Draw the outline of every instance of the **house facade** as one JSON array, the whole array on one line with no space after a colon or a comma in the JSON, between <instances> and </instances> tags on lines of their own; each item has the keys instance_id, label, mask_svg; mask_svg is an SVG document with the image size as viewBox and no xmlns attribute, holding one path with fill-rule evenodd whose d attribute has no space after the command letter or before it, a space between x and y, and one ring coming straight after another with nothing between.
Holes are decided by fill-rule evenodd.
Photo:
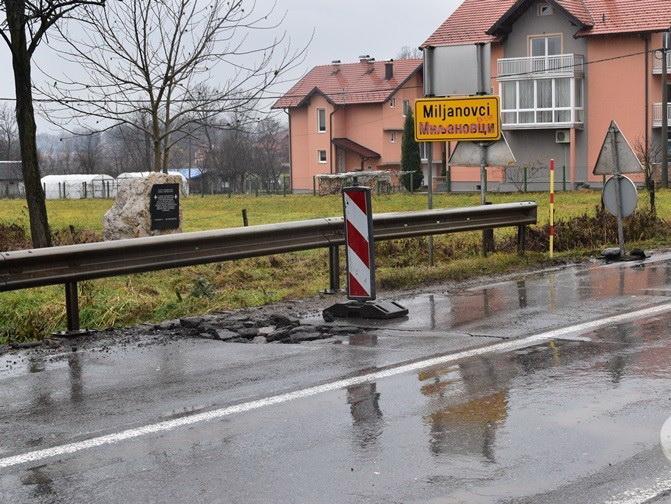
<instances>
[{"instance_id":1,"label":"house facade","mask_svg":"<svg viewBox=\"0 0 671 504\"><path fill-rule=\"evenodd\" d=\"M489 168L490 187L505 190L519 188L522 167L527 167L529 189L547 186L547 162L554 157L559 168L559 184L565 176L568 188L584 185L600 186L603 178L592 174L611 119L616 121L634 149L641 156L645 150L653 162L660 160L662 147L671 148L669 139L661 139L662 107L661 57L655 50L662 47L663 33L671 28L671 0L467 0L422 44L426 60L440 47L489 44L491 57L491 92L501 96L503 131L518 162L514 168ZM472 190L479 182L478 169L454 166L450 170L453 189ZM443 58L426 64L427 68L437 65L450 66L452 62ZM671 107L667 112L671 119Z\"/></svg>"},{"instance_id":2,"label":"house facade","mask_svg":"<svg viewBox=\"0 0 671 504\"><path fill-rule=\"evenodd\" d=\"M25 192L22 174L22 166L20 161L0 161L0 198L14 198L23 197Z\"/></svg>"},{"instance_id":3,"label":"house facade","mask_svg":"<svg viewBox=\"0 0 671 504\"><path fill-rule=\"evenodd\" d=\"M367 170L396 170L400 168L402 134L407 110L414 105L415 100L423 96L422 60L377 61L365 56L358 63L344 64L338 62L314 68L272 106L276 109L285 109L289 117L289 131L292 187L297 191L313 190L313 176ZM434 146L434 159L439 159L440 146ZM433 174L438 173L440 165L436 161ZM426 157L426 147L422 147L423 157Z\"/></svg>"}]
</instances>

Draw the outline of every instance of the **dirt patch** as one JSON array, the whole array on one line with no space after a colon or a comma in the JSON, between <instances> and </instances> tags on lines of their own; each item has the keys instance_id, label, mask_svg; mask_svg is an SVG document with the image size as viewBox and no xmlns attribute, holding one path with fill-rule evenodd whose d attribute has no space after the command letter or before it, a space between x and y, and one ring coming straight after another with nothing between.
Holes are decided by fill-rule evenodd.
<instances>
[{"instance_id":1,"label":"dirt patch","mask_svg":"<svg viewBox=\"0 0 671 504\"><path fill-rule=\"evenodd\" d=\"M0 224L0 251L6 251L23 250L32 248L30 237L24 228L16 224ZM66 228L58 229L52 232L52 238L54 246L58 246L97 242L102 241L102 235L91 230L79 229L71 225Z\"/></svg>"},{"instance_id":2,"label":"dirt patch","mask_svg":"<svg viewBox=\"0 0 671 504\"><path fill-rule=\"evenodd\" d=\"M4 225L6 224L0 224L0 251L7 251L24 249L30 247L30 243L26 236L24 228L16 224Z\"/></svg>"}]
</instances>

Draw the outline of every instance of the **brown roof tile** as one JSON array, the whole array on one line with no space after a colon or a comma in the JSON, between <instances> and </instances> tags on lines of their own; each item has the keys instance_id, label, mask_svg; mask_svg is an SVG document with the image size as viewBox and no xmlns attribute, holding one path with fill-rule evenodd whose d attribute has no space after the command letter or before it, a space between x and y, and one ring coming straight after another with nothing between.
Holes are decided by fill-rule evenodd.
<instances>
[{"instance_id":1,"label":"brown roof tile","mask_svg":"<svg viewBox=\"0 0 671 504\"><path fill-rule=\"evenodd\" d=\"M671 25L671 0L583 0L590 12L594 21L594 25L591 29L578 32L578 36L586 36L622 33L660 31L668 30Z\"/></svg>"},{"instance_id":2,"label":"brown roof tile","mask_svg":"<svg viewBox=\"0 0 671 504\"><path fill-rule=\"evenodd\" d=\"M385 80L385 61L363 62L348 64L334 64L315 67L274 104L272 108L291 108L303 105L306 99L315 94L321 94L331 102L338 105L372 103L381 103L385 101L414 74L422 68L422 60L416 59L394 61L394 77L389 80Z\"/></svg>"},{"instance_id":3,"label":"brown roof tile","mask_svg":"<svg viewBox=\"0 0 671 504\"><path fill-rule=\"evenodd\" d=\"M421 47L469 44L496 40L496 38L486 34L487 29L495 23L513 4L515 0L465 0L457 9L424 43Z\"/></svg>"},{"instance_id":4,"label":"brown roof tile","mask_svg":"<svg viewBox=\"0 0 671 504\"><path fill-rule=\"evenodd\" d=\"M671 24L671 0L548 0L555 2L571 16L584 25L578 32L576 36L584 36L647 31L660 31L668 29ZM513 14L513 10L527 5L529 0L465 0L459 7L427 40L422 46L456 45L495 41L497 36L486 34L490 29L494 28L499 20Z\"/></svg>"}]
</instances>

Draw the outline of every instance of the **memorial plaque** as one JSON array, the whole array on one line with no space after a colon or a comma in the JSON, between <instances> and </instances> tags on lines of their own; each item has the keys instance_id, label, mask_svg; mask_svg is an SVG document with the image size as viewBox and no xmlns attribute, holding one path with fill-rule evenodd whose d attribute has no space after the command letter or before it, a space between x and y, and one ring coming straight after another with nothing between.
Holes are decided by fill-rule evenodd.
<instances>
[{"instance_id":1,"label":"memorial plaque","mask_svg":"<svg viewBox=\"0 0 671 504\"><path fill-rule=\"evenodd\" d=\"M177 229L180 227L179 216L179 184L154 184L151 189L150 204L151 230L166 230Z\"/></svg>"}]
</instances>

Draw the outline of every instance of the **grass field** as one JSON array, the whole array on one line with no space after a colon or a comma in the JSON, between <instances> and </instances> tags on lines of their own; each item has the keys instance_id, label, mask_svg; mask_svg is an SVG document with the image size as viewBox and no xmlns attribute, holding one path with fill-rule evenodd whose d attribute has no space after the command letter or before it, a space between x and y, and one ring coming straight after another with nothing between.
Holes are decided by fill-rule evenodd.
<instances>
[{"instance_id":1,"label":"grass field","mask_svg":"<svg viewBox=\"0 0 671 504\"><path fill-rule=\"evenodd\" d=\"M340 215L342 211L341 201L339 196L317 197L309 195L286 196L236 196L229 198L222 196L190 197L182 200L184 212L183 231L193 231L242 226L241 209L248 209L250 225L315 218L319 217ZM54 230L72 225L78 228L102 231L102 215L112 204L111 200L52 200L47 203L50 223ZM557 217L570 217L591 211L600 201L600 193L593 191L580 191L576 192L557 193ZM418 210L426 208L426 195L393 194L374 197L373 205L376 212ZM548 196L541 193L521 194L489 194L488 200L495 203L529 200L539 204L539 223L545 223L548 215ZM28 221L26 206L24 200L0 200L0 223L17 223L27 228ZM479 194L440 194L434 196L434 208L449 208L475 205L479 203ZM668 192L662 192L657 195L659 214L671 217L671 202Z\"/></svg>"},{"instance_id":2,"label":"grass field","mask_svg":"<svg viewBox=\"0 0 671 504\"><path fill-rule=\"evenodd\" d=\"M80 283L81 324L92 329L163 320L192 314L264 304L284 299L313 295L328 286L328 264L325 250L284 255ZM496 253L487 258L479 258L479 233L465 233L436 238L436 267L428 268L427 239L420 239L378 243L378 280L380 288L398 288L416 286L428 282L460 279L521 269L550 263L545 254L529 253L523 259L512 253ZM222 196L191 197L182 200L184 215L183 230L190 231L235 227L242 225L241 210L248 209L250 225L341 215L340 197L289 196L236 196L229 198ZM38 338L63 327L65 316L64 296L60 286L0 294L0 342ZM48 201L48 210L51 227L55 230L71 226L100 233L102 229L102 216L112 203L108 200L82 200L78 201ZM600 194L591 190L557 194L557 217L565 219L593 212L600 200ZM426 209L426 195L394 194L373 197L376 212ZM27 229L28 223L25 201L18 200L0 200L0 224L19 224ZM539 224L544 226L549 215L547 194L524 194L492 194L487 198L494 203L530 200L539 203ZM434 195L434 208L452 208L479 204L479 195L468 194ZM671 192L663 191L657 197L659 217L671 219ZM560 255L560 260L586 254L591 250L575 250ZM498 241L506 240L515 231L506 229L496 231ZM647 197L641 192L641 207L647 207ZM665 244L661 238L646 246Z\"/></svg>"}]
</instances>

